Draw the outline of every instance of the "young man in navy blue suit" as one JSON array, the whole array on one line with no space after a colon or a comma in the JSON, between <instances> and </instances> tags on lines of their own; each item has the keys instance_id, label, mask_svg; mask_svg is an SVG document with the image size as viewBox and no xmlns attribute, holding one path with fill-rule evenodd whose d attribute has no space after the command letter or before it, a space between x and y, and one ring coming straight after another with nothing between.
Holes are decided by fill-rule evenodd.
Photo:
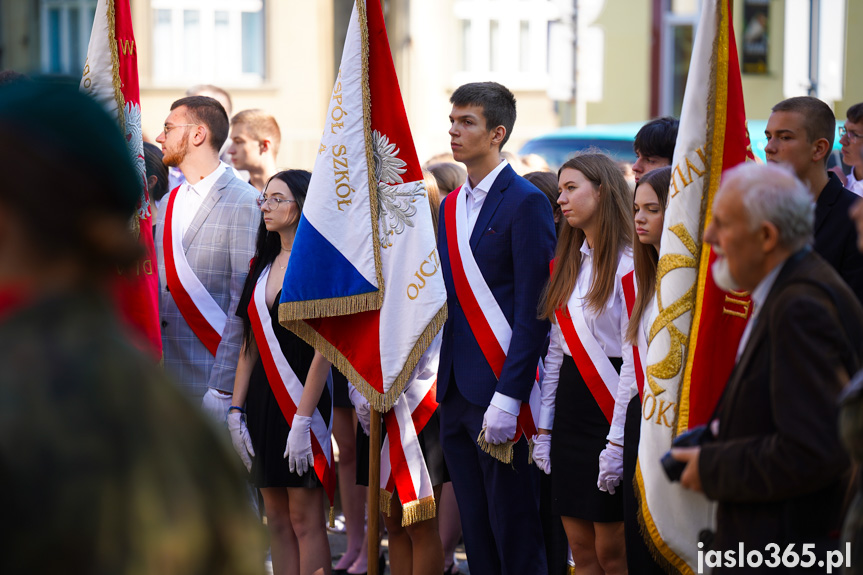
<instances>
[{"instance_id":1,"label":"young man in navy blue suit","mask_svg":"<svg viewBox=\"0 0 863 575\"><path fill-rule=\"evenodd\" d=\"M504 464L486 453L476 443L482 429L490 445L503 444L515 437L521 404L528 401L549 325L536 317L540 295L548 279L556 241L552 211L544 194L518 175L499 155L511 133L516 117L515 97L501 84L490 82L463 85L451 96L450 134L453 157L465 165L469 176L459 192L448 195L441 208L439 249L448 295L448 319L444 328L436 396L440 404L442 446L459 506L470 570L475 574L547 574L547 569L539 511L538 470L529 463L526 437L515 443L512 464ZM477 337L476 307L465 306L463 281L457 291L453 270L460 276L465 257L473 260L494 300L490 307L498 307L512 332L503 362L493 369L494 358L488 359ZM446 213L452 202L464 202L467 224L458 235L469 240L469 253L453 254L456 229L448 229ZM487 304L480 313L494 323Z\"/></svg>"}]
</instances>

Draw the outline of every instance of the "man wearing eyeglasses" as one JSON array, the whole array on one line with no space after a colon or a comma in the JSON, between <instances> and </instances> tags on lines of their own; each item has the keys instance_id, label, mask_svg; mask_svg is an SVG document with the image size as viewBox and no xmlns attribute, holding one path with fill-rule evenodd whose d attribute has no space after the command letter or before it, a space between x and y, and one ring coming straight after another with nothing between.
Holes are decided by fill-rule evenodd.
<instances>
[{"instance_id":1,"label":"man wearing eyeglasses","mask_svg":"<svg viewBox=\"0 0 863 575\"><path fill-rule=\"evenodd\" d=\"M815 205L814 240L814 250L834 268L857 296L863 302L863 255L856 249L857 231L849 216L849 209L858 197L843 186L836 174L827 171L827 159L833 148L835 133L835 118L833 112L827 104L813 97L804 96L790 98L780 102L773 107L765 131L767 142L764 149L768 163L783 163L792 168L799 179L807 184Z\"/></svg>"},{"instance_id":2,"label":"man wearing eyeglasses","mask_svg":"<svg viewBox=\"0 0 863 575\"><path fill-rule=\"evenodd\" d=\"M219 159L219 149L228 136L228 117L222 105L215 99L203 96L191 96L175 101L157 141L162 147L164 164L182 170L186 181L170 191L165 207L158 212L156 242L159 264L161 325L165 368L193 400L201 401L204 411L223 423L231 404L234 376L242 339L242 324L235 314L252 256L260 214L255 203L257 192L252 186L236 177L233 170Z\"/></svg>"},{"instance_id":3,"label":"man wearing eyeglasses","mask_svg":"<svg viewBox=\"0 0 863 575\"><path fill-rule=\"evenodd\" d=\"M845 125L839 128L842 159L846 165L851 166L851 170L847 177L846 187L858 196L863 196L863 103L858 103L847 109Z\"/></svg>"}]
</instances>

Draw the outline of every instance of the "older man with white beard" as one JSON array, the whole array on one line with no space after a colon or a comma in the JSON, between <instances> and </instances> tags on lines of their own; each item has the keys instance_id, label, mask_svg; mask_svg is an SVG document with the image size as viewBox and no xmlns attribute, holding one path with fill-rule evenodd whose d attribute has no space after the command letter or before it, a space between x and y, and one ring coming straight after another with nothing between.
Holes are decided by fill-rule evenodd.
<instances>
[{"instance_id":1,"label":"older man with white beard","mask_svg":"<svg viewBox=\"0 0 863 575\"><path fill-rule=\"evenodd\" d=\"M699 447L673 449L673 457L688 462L681 479L682 485L718 502L716 536L710 551L722 555L714 574L755 572L760 570L740 557L740 548L759 551L770 560L772 544L778 545L779 555L793 542L798 553L809 552L821 560L837 548L843 501L850 477L850 463L838 437L838 397L843 387L861 365L863 334L863 307L836 271L811 249L814 204L806 186L782 166L745 164L728 171L713 204L713 217L703 237L719 255L713 274L721 288L752 291L753 313L739 346L738 360L719 405L713 427L717 437ZM787 570L780 562L778 572L810 572L800 566ZM821 572L816 562L802 561Z\"/></svg>"}]
</instances>

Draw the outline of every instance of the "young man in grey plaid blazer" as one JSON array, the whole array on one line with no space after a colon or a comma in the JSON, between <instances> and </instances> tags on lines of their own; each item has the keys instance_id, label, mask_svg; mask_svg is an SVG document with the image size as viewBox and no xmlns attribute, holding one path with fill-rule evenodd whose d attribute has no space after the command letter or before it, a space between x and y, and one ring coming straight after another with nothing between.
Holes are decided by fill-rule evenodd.
<instances>
[{"instance_id":1,"label":"young man in grey plaid blazer","mask_svg":"<svg viewBox=\"0 0 863 575\"><path fill-rule=\"evenodd\" d=\"M228 136L228 117L222 105L215 99L203 96L191 96L175 101L156 141L162 145L163 162L182 171L187 181L170 192L168 209L158 210L156 246L159 265L161 326L165 368L193 400L201 401L204 410L220 421L224 421L231 402L235 371L242 341L242 323L235 314L254 249L256 235L261 215L256 205L257 190L235 176L233 170L219 159L219 149ZM207 306L188 305L195 300L193 289L186 293L190 270L193 275L193 283L212 298L210 316L223 314L220 339L214 332L203 338L196 310ZM187 280L178 285L175 261L189 262L184 268ZM172 251L168 239L181 244ZM171 260L166 266L165 250Z\"/></svg>"}]
</instances>

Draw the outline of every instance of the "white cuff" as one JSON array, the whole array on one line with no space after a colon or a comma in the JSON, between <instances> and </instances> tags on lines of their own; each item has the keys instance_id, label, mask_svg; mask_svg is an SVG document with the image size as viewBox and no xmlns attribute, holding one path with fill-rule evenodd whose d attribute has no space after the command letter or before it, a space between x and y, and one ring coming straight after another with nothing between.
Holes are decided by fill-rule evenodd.
<instances>
[{"instance_id":1,"label":"white cuff","mask_svg":"<svg viewBox=\"0 0 863 575\"><path fill-rule=\"evenodd\" d=\"M500 393L501 392L495 392L490 404L505 412L517 417L519 414L522 402L519 400Z\"/></svg>"}]
</instances>

